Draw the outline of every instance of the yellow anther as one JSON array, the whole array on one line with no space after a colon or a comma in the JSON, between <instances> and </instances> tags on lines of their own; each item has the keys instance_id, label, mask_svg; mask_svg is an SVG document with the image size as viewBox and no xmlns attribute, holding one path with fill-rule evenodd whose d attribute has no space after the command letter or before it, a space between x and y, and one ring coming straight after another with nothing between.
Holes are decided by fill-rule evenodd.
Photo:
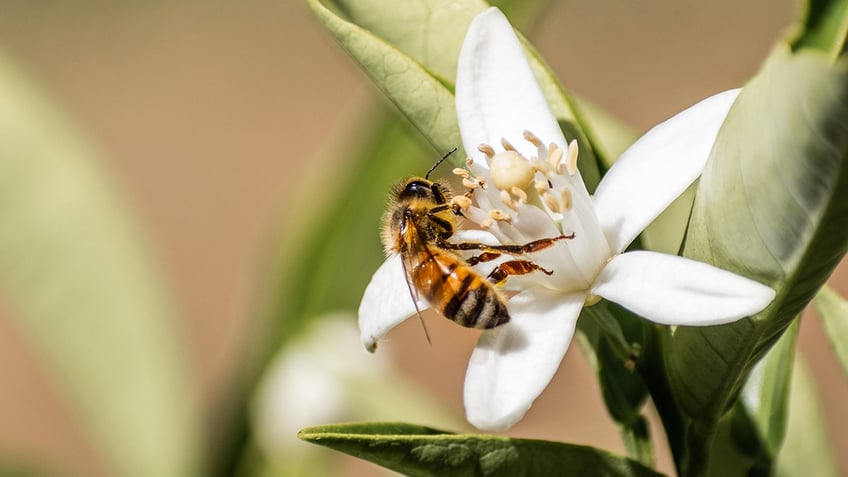
<instances>
[{"instance_id":1,"label":"yellow anther","mask_svg":"<svg viewBox=\"0 0 848 477\"><path fill-rule=\"evenodd\" d=\"M463 186L468 189L474 189L478 187L480 185L479 182L468 178L463 178L462 181Z\"/></svg>"},{"instance_id":2,"label":"yellow anther","mask_svg":"<svg viewBox=\"0 0 848 477\"><path fill-rule=\"evenodd\" d=\"M532 144L537 147L542 147L543 144L540 139L531 132L527 130L523 130L523 136L526 140Z\"/></svg>"},{"instance_id":3,"label":"yellow anther","mask_svg":"<svg viewBox=\"0 0 848 477\"><path fill-rule=\"evenodd\" d=\"M561 162L563 155L563 151L555 144L551 144L548 150L547 157L546 159L548 165L559 173L561 173L559 166Z\"/></svg>"},{"instance_id":4,"label":"yellow anther","mask_svg":"<svg viewBox=\"0 0 848 477\"><path fill-rule=\"evenodd\" d=\"M459 207L463 211L467 211L469 207L473 204L471 199L463 195L459 196L456 196L451 199L451 204Z\"/></svg>"},{"instance_id":5,"label":"yellow anther","mask_svg":"<svg viewBox=\"0 0 848 477\"><path fill-rule=\"evenodd\" d=\"M540 195L545 193L550 187L550 182L545 180L539 180L535 181L534 186L536 190Z\"/></svg>"},{"instance_id":6,"label":"yellow anther","mask_svg":"<svg viewBox=\"0 0 848 477\"><path fill-rule=\"evenodd\" d=\"M491 146L487 144L481 144L478 146L478 150L483 153L488 157L490 158L494 156L495 152L492 146Z\"/></svg>"},{"instance_id":7,"label":"yellow anther","mask_svg":"<svg viewBox=\"0 0 848 477\"><path fill-rule=\"evenodd\" d=\"M522 202L526 203L528 197L525 191L522 189L518 187L513 187L510 192L513 196L517 197L520 202Z\"/></svg>"},{"instance_id":8,"label":"yellow anther","mask_svg":"<svg viewBox=\"0 0 848 477\"><path fill-rule=\"evenodd\" d=\"M564 210L566 211L571 210L573 202L572 198L572 194L569 188L564 188L561 193L563 211Z\"/></svg>"},{"instance_id":9,"label":"yellow anther","mask_svg":"<svg viewBox=\"0 0 848 477\"><path fill-rule=\"evenodd\" d=\"M500 192L500 197L502 202L508 207L512 209L517 211L517 207L511 195L507 191L503 190L501 191Z\"/></svg>"},{"instance_id":10,"label":"yellow anther","mask_svg":"<svg viewBox=\"0 0 848 477\"><path fill-rule=\"evenodd\" d=\"M452 172L456 175L465 178L470 178L470 172L467 170L463 168L454 168Z\"/></svg>"},{"instance_id":11,"label":"yellow anther","mask_svg":"<svg viewBox=\"0 0 848 477\"><path fill-rule=\"evenodd\" d=\"M479 223L479 225L481 228L486 229L491 228L494 224L493 220L487 219Z\"/></svg>"},{"instance_id":12,"label":"yellow anther","mask_svg":"<svg viewBox=\"0 0 848 477\"><path fill-rule=\"evenodd\" d=\"M500 209L493 209L489 211L489 217L493 218L499 222L508 222L512 220L512 216L508 214Z\"/></svg>"},{"instance_id":13,"label":"yellow anther","mask_svg":"<svg viewBox=\"0 0 848 477\"><path fill-rule=\"evenodd\" d=\"M511 221L512 217L499 209L491 209L488 213L491 218L497 221L503 221L507 222Z\"/></svg>"},{"instance_id":14,"label":"yellow anther","mask_svg":"<svg viewBox=\"0 0 848 477\"><path fill-rule=\"evenodd\" d=\"M560 204L554 195L546 191L546 192L541 195L545 203L552 212L559 213L560 211Z\"/></svg>"},{"instance_id":15,"label":"yellow anther","mask_svg":"<svg viewBox=\"0 0 848 477\"><path fill-rule=\"evenodd\" d=\"M501 140L501 144L503 148L507 151L517 151L514 147L506 138L502 138Z\"/></svg>"},{"instance_id":16,"label":"yellow anther","mask_svg":"<svg viewBox=\"0 0 848 477\"><path fill-rule=\"evenodd\" d=\"M573 176L578 170L577 166L578 152L578 144L576 140L572 140L568 146L568 153L566 159L566 168L569 174Z\"/></svg>"}]
</instances>

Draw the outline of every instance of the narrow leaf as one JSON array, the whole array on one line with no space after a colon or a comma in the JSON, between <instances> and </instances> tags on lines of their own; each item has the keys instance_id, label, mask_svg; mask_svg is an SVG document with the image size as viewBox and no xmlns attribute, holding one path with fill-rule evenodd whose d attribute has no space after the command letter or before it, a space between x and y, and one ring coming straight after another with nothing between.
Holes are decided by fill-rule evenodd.
<instances>
[{"instance_id":1,"label":"narrow leaf","mask_svg":"<svg viewBox=\"0 0 848 477\"><path fill-rule=\"evenodd\" d=\"M637 463L590 447L535 440L516 439L484 435L452 434L430 428L400 423L360 423L323 426L305 429L298 434L301 439L337 450L375 463L409 476L465 476L470 475L495 476L539 475L554 476L655 476L662 475Z\"/></svg>"},{"instance_id":2,"label":"narrow leaf","mask_svg":"<svg viewBox=\"0 0 848 477\"><path fill-rule=\"evenodd\" d=\"M453 88L435 76L412 58L383 39L363 28L339 16L317 0L310 0L309 3L319 19L361 66L381 90L434 146L437 150L446 151L461 145L454 103ZM464 152L460 151L459 157L466 157Z\"/></svg>"},{"instance_id":3,"label":"narrow leaf","mask_svg":"<svg viewBox=\"0 0 848 477\"><path fill-rule=\"evenodd\" d=\"M101 160L70 125L15 68L0 55L0 145L0 286L13 311L11 318L22 330L56 383L80 413L79 419L111 462L115 475L134 476L167 475L192 476L198 472L198 447L200 440L190 377L175 327L177 320L159 280L153 260L110 177L103 171Z\"/></svg>"},{"instance_id":4,"label":"narrow leaf","mask_svg":"<svg viewBox=\"0 0 848 477\"><path fill-rule=\"evenodd\" d=\"M789 412L786 433L786 439L777 458L775 475L782 477L791 477L805 475L820 477L835 477L839 474L827 430L828 420L821 405L816 384L803 359L799 356L796 360L793 373L789 402Z\"/></svg>"},{"instance_id":5,"label":"narrow leaf","mask_svg":"<svg viewBox=\"0 0 848 477\"><path fill-rule=\"evenodd\" d=\"M807 48L827 53L834 59L845 53L848 46L848 0L808 0L804 5L805 11L802 25L797 36L791 43L793 50L797 50Z\"/></svg>"},{"instance_id":6,"label":"narrow leaf","mask_svg":"<svg viewBox=\"0 0 848 477\"><path fill-rule=\"evenodd\" d=\"M815 299L814 303L824 327L824 329L833 347L836 356L844 372L848 373L848 302L832 289L826 286L820 290Z\"/></svg>"},{"instance_id":7,"label":"narrow leaf","mask_svg":"<svg viewBox=\"0 0 848 477\"><path fill-rule=\"evenodd\" d=\"M445 151L459 144L453 96L457 59L465 33L473 17L487 8L488 4L479 0L450 1L442 0L429 0L412 5L404 2L376 2L372 0L344 0L328 1L310 0L310 5L324 24L385 94L437 149ZM568 139L576 138L580 146L580 171L588 187L593 190L600 179L599 164L604 162L595 157L596 141L588 130L589 126L573 99L566 93L540 55L525 41L529 62L554 113ZM459 162L467 156L460 151Z\"/></svg>"},{"instance_id":8,"label":"narrow leaf","mask_svg":"<svg viewBox=\"0 0 848 477\"><path fill-rule=\"evenodd\" d=\"M753 369L739 397L737 412L744 412L752 423L765 458L772 460L778 455L786 433L789 395L795 354L795 344L800 321L796 320L766 355Z\"/></svg>"}]
</instances>

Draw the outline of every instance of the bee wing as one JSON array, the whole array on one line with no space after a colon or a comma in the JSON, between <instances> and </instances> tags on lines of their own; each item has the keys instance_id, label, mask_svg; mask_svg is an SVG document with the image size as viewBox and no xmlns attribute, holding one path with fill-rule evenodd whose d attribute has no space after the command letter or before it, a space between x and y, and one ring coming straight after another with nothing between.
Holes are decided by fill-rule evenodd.
<instances>
[{"instance_id":1,"label":"bee wing","mask_svg":"<svg viewBox=\"0 0 848 477\"><path fill-rule=\"evenodd\" d=\"M424 331L428 344L432 344L428 330L422 316L418 303L420 298L417 287L413 286L410 273L418 264L417 257L420 255L415 251L424 249L426 253L431 254L429 249L421 238L418 230L412 220L407 220L406 227L406 236L402 238L406 248L406 253L401 253L401 261L407 286L418 317Z\"/></svg>"}]
</instances>

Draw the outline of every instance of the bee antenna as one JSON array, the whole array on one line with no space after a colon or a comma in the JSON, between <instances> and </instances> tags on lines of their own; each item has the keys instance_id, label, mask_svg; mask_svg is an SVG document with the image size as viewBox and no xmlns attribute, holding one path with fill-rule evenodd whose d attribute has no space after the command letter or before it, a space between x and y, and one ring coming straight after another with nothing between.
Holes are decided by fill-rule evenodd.
<instances>
[{"instance_id":1,"label":"bee antenna","mask_svg":"<svg viewBox=\"0 0 848 477\"><path fill-rule=\"evenodd\" d=\"M453 149L448 152L429 169L425 175L425 180L429 180L429 175L443 162L451 155L458 150L455 146Z\"/></svg>"}]
</instances>

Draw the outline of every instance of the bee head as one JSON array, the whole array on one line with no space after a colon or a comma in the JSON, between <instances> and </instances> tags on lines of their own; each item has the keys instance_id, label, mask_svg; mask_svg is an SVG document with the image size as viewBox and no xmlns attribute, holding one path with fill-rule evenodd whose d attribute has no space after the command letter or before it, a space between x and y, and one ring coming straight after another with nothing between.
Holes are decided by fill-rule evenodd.
<instances>
[{"instance_id":1,"label":"bee head","mask_svg":"<svg viewBox=\"0 0 848 477\"><path fill-rule=\"evenodd\" d=\"M397 199L400 201L408 201L416 199L435 203L436 204L443 204L447 202L446 198L449 194L446 188L441 184L421 178L412 178L404 183L397 189Z\"/></svg>"}]
</instances>

